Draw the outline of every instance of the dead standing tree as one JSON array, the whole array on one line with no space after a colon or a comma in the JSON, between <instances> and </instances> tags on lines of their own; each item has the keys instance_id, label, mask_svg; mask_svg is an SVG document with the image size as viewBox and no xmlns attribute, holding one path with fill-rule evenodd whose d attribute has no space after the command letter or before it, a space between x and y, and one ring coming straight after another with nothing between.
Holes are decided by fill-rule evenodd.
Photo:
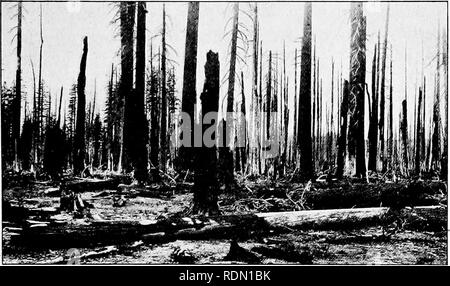
<instances>
[{"instance_id":1,"label":"dead standing tree","mask_svg":"<svg viewBox=\"0 0 450 286\"><path fill-rule=\"evenodd\" d=\"M195 157L196 163L194 185L194 200L193 213L200 214L215 215L219 212L217 200L218 192L216 146L209 146L202 139L202 147L197 150ZM212 132L208 140L215 143L216 135L216 123L218 119L219 94L220 82L219 74L220 66L218 54L211 51L207 52L207 61L205 65L205 81L203 91L200 97L202 104L202 120L199 122L203 122L203 117L206 115L215 122L202 125L202 138L207 133ZM213 113L213 118L210 117Z\"/></svg>"},{"instance_id":2,"label":"dead standing tree","mask_svg":"<svg viewBox=\"0 0 450 286\"><path fill-rule=\"evenodd\" d=\"M132 144L134 144L133 153L133 164L135 172L135 179L139 182L145 182L147 178L147 150L146 145L148 134L147 121L146 121L144 108L145 104L145 44L146 38L145 34L146 16L146 2L138 2L137 25L136 52L136 90L135 97L133 101L133 111L134 127L132 130L133 133Z\"/></svg>"},{"instance_id":3,"label":"dead standing tree","mask_svg":"<svg viewBox=\"0 0 450 286\"><path fill-rule=\"evenodd\" d=\"M224 145L225 143L224 153L222 158L224 166L223 175L224 182L227 187L234 182L234 169L233 154L231 149L233 140L232 128L234 119L233 113L234 101L235 75L236 68L237 48L237 44L239 25L239 3L233 3L233 14L231 39L230 56L230 61L228 79L227 105L224 129L225 127L225 133L223 135L225 139Z\"/></svg>"},{"instance_id":4,"label":"dead standing tree","mask_svg":"<svg viewBox=\"0 0 450 286\"><path fill-rule=\"evenodd\" d=\"M182 112L186 113L189 117L190 123L190 127L188 130L184 130L183 137L188 135L190 146L181 146L180 151L180 162L182 168L187 169L193 166L193 153L192 151L194 139L193 138L194 118L196 99L196 80L197 58L198 32L199 10L199 2L189 2L188 8L185 49L185 56L183 80L182 101Z\"/></svg>"},{"instance_id":5,"label":"dead standing tree","mask_svg":"<svg viewBox=\"0 0 450 286\"><path fill-rule=\"evenodd\" d=\"M343 88L343 93L341 105L340 110L341 123L340 128L340 134L338 144L337 166L336 175L337 178L339 179L343 178L346 153L347 141L347 130L348 110L349 88L349 81L345 80Z\"/></svg>"},{"instance_id":6,"label":"dead standing tree","mask_svg":"<svg viewBox=\"0 0 450 286\"><path fill-rule=\"evenodd\" d=\"M121 144L122 149L121 152L121 162L122 171L128 172L131 171L130 164L132 145L130 133L133 127L130 123L131 113L135 111L132 108L132 98L133 76L133 38L135 18L135 2L120 2L120 24L121 46L121 76L119 90L119 101L123 106L123 114Z\"/></svg>"},{"instance_id":7,"label":"dead standing tree","mask_svg":"<svg viewBox=\"0 0 450 286\"><path fill-rule=\"evenodd\" d=\"M312 3L305 3L303 33L303 37L301 53L300 91L299 98L299 108L298 131L298 142L300 153L300 180L305 181L312 179L314 175L314 172L312 162L312 150L311 127L311 45L312 23Z\"/></svg>"},{"instance_id":8,"label":"dead standing tree","mask_svg":"<svg viewBox=\"0 0 450 286\"><path fill-rule=\"evenodd\" d=\"M166 41L166 15L165 4L163 4L163 18L162 37L161 66L161 120L160 124L161 128L160 142L161 152L161 169L164 173L166 169L168 148L167 135L167 115L168 111L167 98L167 94L166 77L167 73L166 66L166 54L167 50Z\"/></svg>"},{"instance_id":9,"label":"dead standing tree","mask_svg":"<svg viewBox=\"0 0 450 286\"><path fill-rule=\"evenodd\" d=\"M17 19L18 19L16 36L17 40L17 59L16 82L16 95L14 99L13 109L13 117L12 131L14 147L13 149L14 155L14 159L17 170L18 168L18 160L19 154L17 154L19 149L20 132L21 112L22 93L21 84L21 64L22 42L22 2L18 2L17 5L18 12L17 13Z\"/></svg>"},{"instance_id":10,"label":"dead standing tree","mask_svg":"<svg viewBox=\"0 0 450 286\"><path fill-rule=\"evenodd\" d=\"M436 62L437 60L436 71L436 80L434 101L433 108L433 124L432 147L432 158L431 162L433 171L438 171L439 164L440 160L441 151L440 126L441 122L440 117L440 47L440 28L438 28L437 49L437 55Z\"/></svg>"},{"instance_id":11,"label":"dead standing tree","mask_svg":"<svg viewBox=\"0 0 450 286\"><path fill-rule=\"evenodd\" d=\"M251 119L250 127L251 136L249 144L250 144L250 171L253 175L259 171L257 167L261 159L259 155L260 142L260 138L259 134L260 130L260 105L259 105L261 94L258 93L258 57L262 55L258 55L259 33L258 10L258 4L254 2L253 13L253 53L252 58L253 62L252 71L252 87L251 114L252 118Z\"/></svg>"},{"instance_id":12,"label":"dead standing tree","mask_svg":"<svg viewBox=\"0 0 450 286\"><path fill-rule=\"evenodd\" d=\"M88 49L88 38L84 36L83 45L83 52L80 64L80 70L77 83L77 103L76 124L74 140L74 174L81 174L84 169L85 147L85 122L86 112L85 107L86 97L85 93L86 77L86 65Z\"/></svg>"},{"instance_id":13,"label":"dead standing tree","mask_svg":"<svg viewBox=\"0 0 450 286\"><path fill-rule=\"evenodd\" d=\"M351 33L350 56L350 88L349 109L350 115L349 138L348 143L350 164L355 167L355 177L366 178L365 153L364 122L364 107L366 56L366 19L363 13L363 2L351 2Z\"/></svg>"},{"instance_id":14,"label":"dead standing tree","mask_svg":"<svg viewBox=\"0 0 450 286\"><path fill-rule=\"evenodd\" d=\"M421 130L421 124L422 124L421 120L422 100L422 90L419 86L418 106L417 107L416 128L416 134L415 154L415 165L414 163L415 169L415 174L420 177L421 163L421 141L422 143L421 135L422 137Z\"/></svg>"},{"instance_id":15,"label":"dead standing tree","mask_svg":"<svg viewBox=\"0 0 450 286\"><path fill-rule=\"evenodd\" d=\"M388 36L389 20L389 16L390 6L388 2L386 12L385 32L383 46L383 52L381 62L381 73L380 94L380 115L378 127L379 128L380 152L380 156L382 167L383 172L385 172L387 168L387 164L385 156L385 127L384 129L385 123L385 94L386 68L387 48ZM379 50L379 55L381 52Z\"/></svg>"},{"instance_id":16,"label":"dead standing tree","mask_svg":"<svg viewBox=\"0 0 450 286\"><path fill-rule=\"evenodd\" d=\"M368 169L375 172L377 171L377 164L378 134L377 126L378 124L378 99L376 79L377 69L377 45L375 45L374 54L372 65L372 98L369 110L369 131L368 135L369 147L369 156Z\"/></svg>"}]
</instances>

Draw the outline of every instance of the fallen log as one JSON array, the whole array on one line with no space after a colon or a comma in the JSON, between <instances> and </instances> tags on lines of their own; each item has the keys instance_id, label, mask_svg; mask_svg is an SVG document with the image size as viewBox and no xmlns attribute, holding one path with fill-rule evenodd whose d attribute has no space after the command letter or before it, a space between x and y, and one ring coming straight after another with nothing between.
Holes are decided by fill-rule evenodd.
<instances>
[{"instance_id":1,"label":"fallen log","mask_svg":"<svg viewBox=\"0 0 450 286\"><path fill-rule=\"evenodd\" d=\"M8 201L3 200L2 204L3 208L2 213L2 219L5 221L17 222L21 222L27 219L33 218L46 219L53 215L54 215L60 212L57 208L50 207L32 208L28 208L23 206L15 205Z\"/></svg>"},{"instance_id":2,"label":"fallen log","mask_svg":"<svg viewBox=\"0 0 450 286\"><path fill-rule=\"evenodd\" d=\"M61 191L70 191L75 193L90 192L102 190L116 190L119 185L124 183L124 181L129 182L129 178L125 177L115 177L107 179L102 180L96 179L86 179L79 181L75 181L63 182L61 185Z\"/></svg>"},{"instance_id":3,"label":"fallen log","mask_svg":"<svg viewBox=\"0 0 450 286\"><path fill-rule=\"evenodd\" d=\"M407 183L390 183L368 184L357 183L353 184L343 183L333 183L327 186L319 183L314 184L309 190L299 189L290 193L290 198L301 203L306 209L323 209L356 208L381 207L379 206L401 208L408 206L420 206L437 205L441 203L446 204L447 198L447 190L445 184L441 182L432 182L416 181Z\"/></svg>"},{"instance_id":4,"label":"fallen log","mask_svg":"<svg viewBox=\"0 0 450 286\"><path fill-rule=\"evenodd\" d=\"M446 208L439 206L430 206L405 209L395 215L391 214L390 208L385 207L373 208L317 210L250 214L209 217L173 217L168 219L135 221L131 220L96 221L88 220L75 220L67 223L55 222L34 225L26 224L22 227L21 235L13 238L15 243L19 243L25 246L43 246L55 248L62 247L75 247L121 243L128 241L143 240L149 242L164 242L179 239L247 238L251 236L259 236L288 231L295 229L307 230L312 229L333 229L337 230L361 228L379 225L386 225L399 219L403 221L405 228L409 227L428 230L441 230L447 227L447 212Z\"/></svg>"}]
</instances>

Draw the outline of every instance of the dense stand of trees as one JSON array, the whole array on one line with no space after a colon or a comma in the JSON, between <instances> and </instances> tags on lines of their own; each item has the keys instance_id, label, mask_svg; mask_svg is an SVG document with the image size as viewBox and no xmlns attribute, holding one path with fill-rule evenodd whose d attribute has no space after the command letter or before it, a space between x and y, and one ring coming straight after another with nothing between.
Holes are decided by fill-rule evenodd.
<instances>
[{"instance_id":1,"label":"dense stand of trees","mask_svg":"<svg viewBox=\"0 0 450 286\"><path fill-rule=\"evenodd\" d=\"M294 79L290 81L286 71L287 62L285 44L281 53L263 50L257 4L233 4L230 24L229 59L225 76L227 82L226 107L220 99L219 55L211 50L206 56L204 85L200 97L201 108L195 109L197 98L196 77L200 2L188 3L181 105L177 101L175 69L168 53L166 11L163 4L161 40L156 54L153 45L156 41L146 36L146 2L121 2L118 7L120 26L120 68L112 65L107 87L106 110L96 113L95 93L92 102L86 102L86 80L88 54L88 38L84 37L78 79L68 91L68 106L63 108L64 87L54 102L42 76L43 30L41 5L40 12L40 40L38 74L36 78L33 61L30 66L33 76L33 103L22 108L25 96L21 85L22 5L21 1L17 5L17 61L16 82L12 87L2 84L2 167L36 171L57 179L69 169L77 176L88 176L99 170L132 173L138 183L159 182L163 178L173 179L169 173L176 169L185 180L190 173L194 175L194 211L198 213L217 214L217 197L221 184L228 190L236 183L236 174L265 175L273 179L292 174L294 179L306 182L324 174L341 178L345 175L367 178L371 174L366 171L388 173L390 177L429 174L446 177L447 167L447 113L441 110L441 100L447 108L447 52L446 31L437 30L435 91L426 90L427 79L422 70L415 97L407 93L407 66L405 50L405 88L399 114L393 114L394 97L393 76L392 45L388 49L389 7L387 3L383 40L379 35L373 51L372 63L367 65L366 44L366 19L362 2L350 3L351 25L349 75L345 77L332 59L331 67L331 92L323 90L323 74L312 26L313 3L305 3L301 43L294 51ZM208 134L224 145L210 147L203 142L200 146L194 146L195 115L199 110L201 120L207 112L220 112L212 121L199 128L204 136ZM176 115L181 111L189 114L191 130L175 139L191 143L179 149L171 145L170 136L182 123ZM251 93L244 93L244 75L238 64L245 58L240 52L251 55ZM365 133L365 106L369 109L368 134ZM408 104L412 100L414 117L408 119ZM247 29L243 22L245 16L249 17L253 29ZM431 99L433 107L431 114L426 113L426 105ZM218 124L219 128L211 133L212 124ZM293 82L294 93L287 92ZM394 120L398 120L398 130L394 129ZM233 112L240 112L244 117L236 117ZM244 47L251 42L250 52ZM146 58L147 46L151 57ZM371 87L367 83L370 73Z\"/></svg>"}]
</instances>

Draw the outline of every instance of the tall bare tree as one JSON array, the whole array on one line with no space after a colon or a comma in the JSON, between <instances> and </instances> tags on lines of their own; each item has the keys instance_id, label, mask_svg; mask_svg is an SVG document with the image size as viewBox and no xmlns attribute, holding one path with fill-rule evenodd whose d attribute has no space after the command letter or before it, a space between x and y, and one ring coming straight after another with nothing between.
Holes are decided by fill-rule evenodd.
<instances>
[{"instance_id":1,"label":"tall bare tree","mask_svg":"<svg viewBox=\"0 0 450 286\"><path fill-rule=\"evenodd\" d=\"M132 114L134 112L132 103L133 75L134 49L133 40L135 17L135 2L120 2L120 24L121 46L121 77L119 89L120 102L124 105L123 112L123 122L121 143L122 147L121 156L121 166L123 171L127 172L131 171L132 144L132 130L133 128L131 120Z\"/></svg>"},{"instance_id":2,"label":"tall bare tree","mask_svg":"<svg viewBox=\"0 0 450 286\"><path fill-rule=\"evenodd\" d=\"M389 2L387 5L386 14L385 31L383 45L383 52L381 62L381 72L380 95L380 115L379 122L378 126L380 135L379 134L380 146L380 157L382 165L382 169L384 172L387 168L387 163L385 157L385 97L385 93L386 86L385 88L386 74L386 67L387 47L388 39L389 17L390 7ZM378 52L381 53L381 51Z\"/></svg>"},{"instance_id":3,"label":"tall bare tree","mask_svg":"<svg viewBox=\"0 0 450 286\"><path fill-rule=\"evenodd\" d=\"M18 2L17 5L18 10L17 15L17 31L16 35L17 45L17 59L16 82L16 94L14 102L14 110L13 115L14 113L13 126L13 133L14 151L15 157L16 167L18 167L18 158L19 154L17 154L19 147L20 133L21 111L22 94L21 83L21 64L22 42L22 2Z\"/></svg>"},{"instance_id":4,"label":"tall bare tree","mask_svg":"<svg viewBox=\"0 0 450 286\"><path fill-rule=\"evenodd\" d=\"M182 111L189 115L191 122L191 128L186 132L190 133L182 135L190 137L191 148L187 148L183 146L180 149L180 156L181 166L186 169L192 167L193 154L192 150L194 141L193 138L194 118L196 99L196 80L197 58L198 32L199 10L199 2L189 2L188 7L185 47L185 56L183 80L182 101Z\"/></svg>"},{"instance_id":5,"label":"tall bare tree","mask_svg":"<svg viewBox=\"0 0 450 286\"><path fill-rule=\"evenodd\" d=\"M349 138L349 157L351 164L355 166L355 175L358 177L366 177L365 154L364 122L365 100L365 80L366 58L366 18L363 13L363 2L351 2L351 33L350 56L350 104L349 109L350 115Z\"/></svg>"},{"instance_id":6,"label":"tall bare tree","mask_svg":"<svg viewBox=\"0 0 450 286\"><path fill-rule=\"evenodd\" d=\"M300 154L300 180L308 180L313 178L314 174L312 162L312 150L311 127L311 48L312 26L312 4L309 2L305 4L303 30L303 36L301 54L300 90L299 99L298 139Z\"/></svg>"},{"instance_id":7,"label":"tall bare tree","mask_svg":"<svg viewBox=\"0 0 450 286\"><path fill-rule=\"evenodd\" d=\"M167 73L166 66L167 60L166 54L167 50L166 41L166 15L165 4L163 4L163 17L162 37L161 63L161 116L161 133L160 137L161 157L161 169L163 172L166 170L168 146L167 137L167 116L168 112L167 97L167 92L166 79Z\"/></svg>"},{"instance_id":8,"label":"tall bare tree","mask_svg":"<svg viewBox=\"0 0 450 286\"><path fill-rule=\"evenodd\" d=\"M133 107L134 110L133 115L134 120L133 137L134 146L133 151L133 162L135 173L134 172L135 179L139 182L145 182L147 178L147 150L146 146L148 135L147 120L146 120L144 108L145 104L145 61L146 63L145 55L146 33L146 2L137 2L137 22L136 45L136 90Z\"/></svg>"},{"instance_id":9,"label":"tall bare tree","mask_svg":"<svg viewBox=\"0 0 450 286\"><path fill-rule=\"evenodd\" d=\"M437 170L440 160L441 152L440 125L441 123L440 116L440 59L441 55L440 54L441 45L440 47L440 27L438 27L437 49L436 68L436 80L434 101L433 110L433 125L432 148L432 169Z\"/></svg>"},{"instance_id":10,"label":"tall bare tree","mask_svg":"<svg viewBox=\"0 0 450 286\"><path fill-rule=\"evenodd\" d=\"M83 51L81 60L80 65L80 70L77 83L77 105L76 122L74 144L74 174L81 174L84 169L84 162L86 149L85 142L85 130L86 112L85 108L86 100L85 90L86 82L86 67L88 48L88 38L84 36L83 43Z\"/></svg>"},{"instance_id":11,"label":"tall bare tree","mask_svg":"<svg viewBox=\"0 0 450 286\"><path fill-rule=\"evenodd\" d=\"M233 116L235 80L236 74L237 43L238 36L239 14L239 3L237 2L233 4L233 12L232 31L231 38L230 61L228 79L227 105L226 124L226 133L224 136L226 137L225 162L224 179L227 186L234 181L234 173L233 175L234 166L233 157L231 149L232 145L232 140L233 136L231 131L233 124L234 117Z\"/></svg>"}]
</instances>

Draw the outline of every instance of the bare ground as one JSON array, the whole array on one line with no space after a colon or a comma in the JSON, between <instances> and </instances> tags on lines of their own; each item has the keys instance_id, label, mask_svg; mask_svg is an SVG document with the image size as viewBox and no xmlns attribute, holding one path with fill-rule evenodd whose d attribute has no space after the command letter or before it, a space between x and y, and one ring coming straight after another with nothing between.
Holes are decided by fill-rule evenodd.
<instances>
[{"instance_id":1,"label":"bare ground","mask_svg":"<svg viewBox=\"0 0 450 286\"><path fill-rule=\"evenodd\" d=\"M447 232L420 232L398 229L388 235L382 226L351 231L325 231L305 232L295 231L285 234L239 242L240 246L253 253L261 264L427 264L447 264ZM208 264L249 263L243 259L228 260L226 256L230 248L230 240L211 240L201 241L179 240L163 244L147 245L143 244L136 247L125 245L116 246L117 250L108 254L93 256L79 262L83 264L171 264L176 263L187 264L191 263ZM179 213L188 213L193 196L188 193L178 193L169 198L147 198L141 197L127 198L126 203L123 207L113 207L112 195L106 192L99 196L99 192L82 193L82 198L95 206L90 212L104 219L148 219L164 217ZM3 264L24 264L49 263L67 255L68 249L31 249L9 245L9 230L3 227ZM4 191L4 197L13 200L20 200L22 205L37 207L59 206L59 199L42 195L41 190L51 187L51 183L35 185L27 189L15 188ZM240 198L231 205L230 198L221 196L219 203L224 213L232 213L250 211L258 211L276 203L275 197L272 201L247 198ZM107 247L77 249L81 255L94 251L99 253ZM278 202L282 210L296 209L295 203L287 207L286 202ZM261 247L278 250L274 252L260 252ZM299 255L289 255L294 253Z\"/></svg>"}]
</instances>

